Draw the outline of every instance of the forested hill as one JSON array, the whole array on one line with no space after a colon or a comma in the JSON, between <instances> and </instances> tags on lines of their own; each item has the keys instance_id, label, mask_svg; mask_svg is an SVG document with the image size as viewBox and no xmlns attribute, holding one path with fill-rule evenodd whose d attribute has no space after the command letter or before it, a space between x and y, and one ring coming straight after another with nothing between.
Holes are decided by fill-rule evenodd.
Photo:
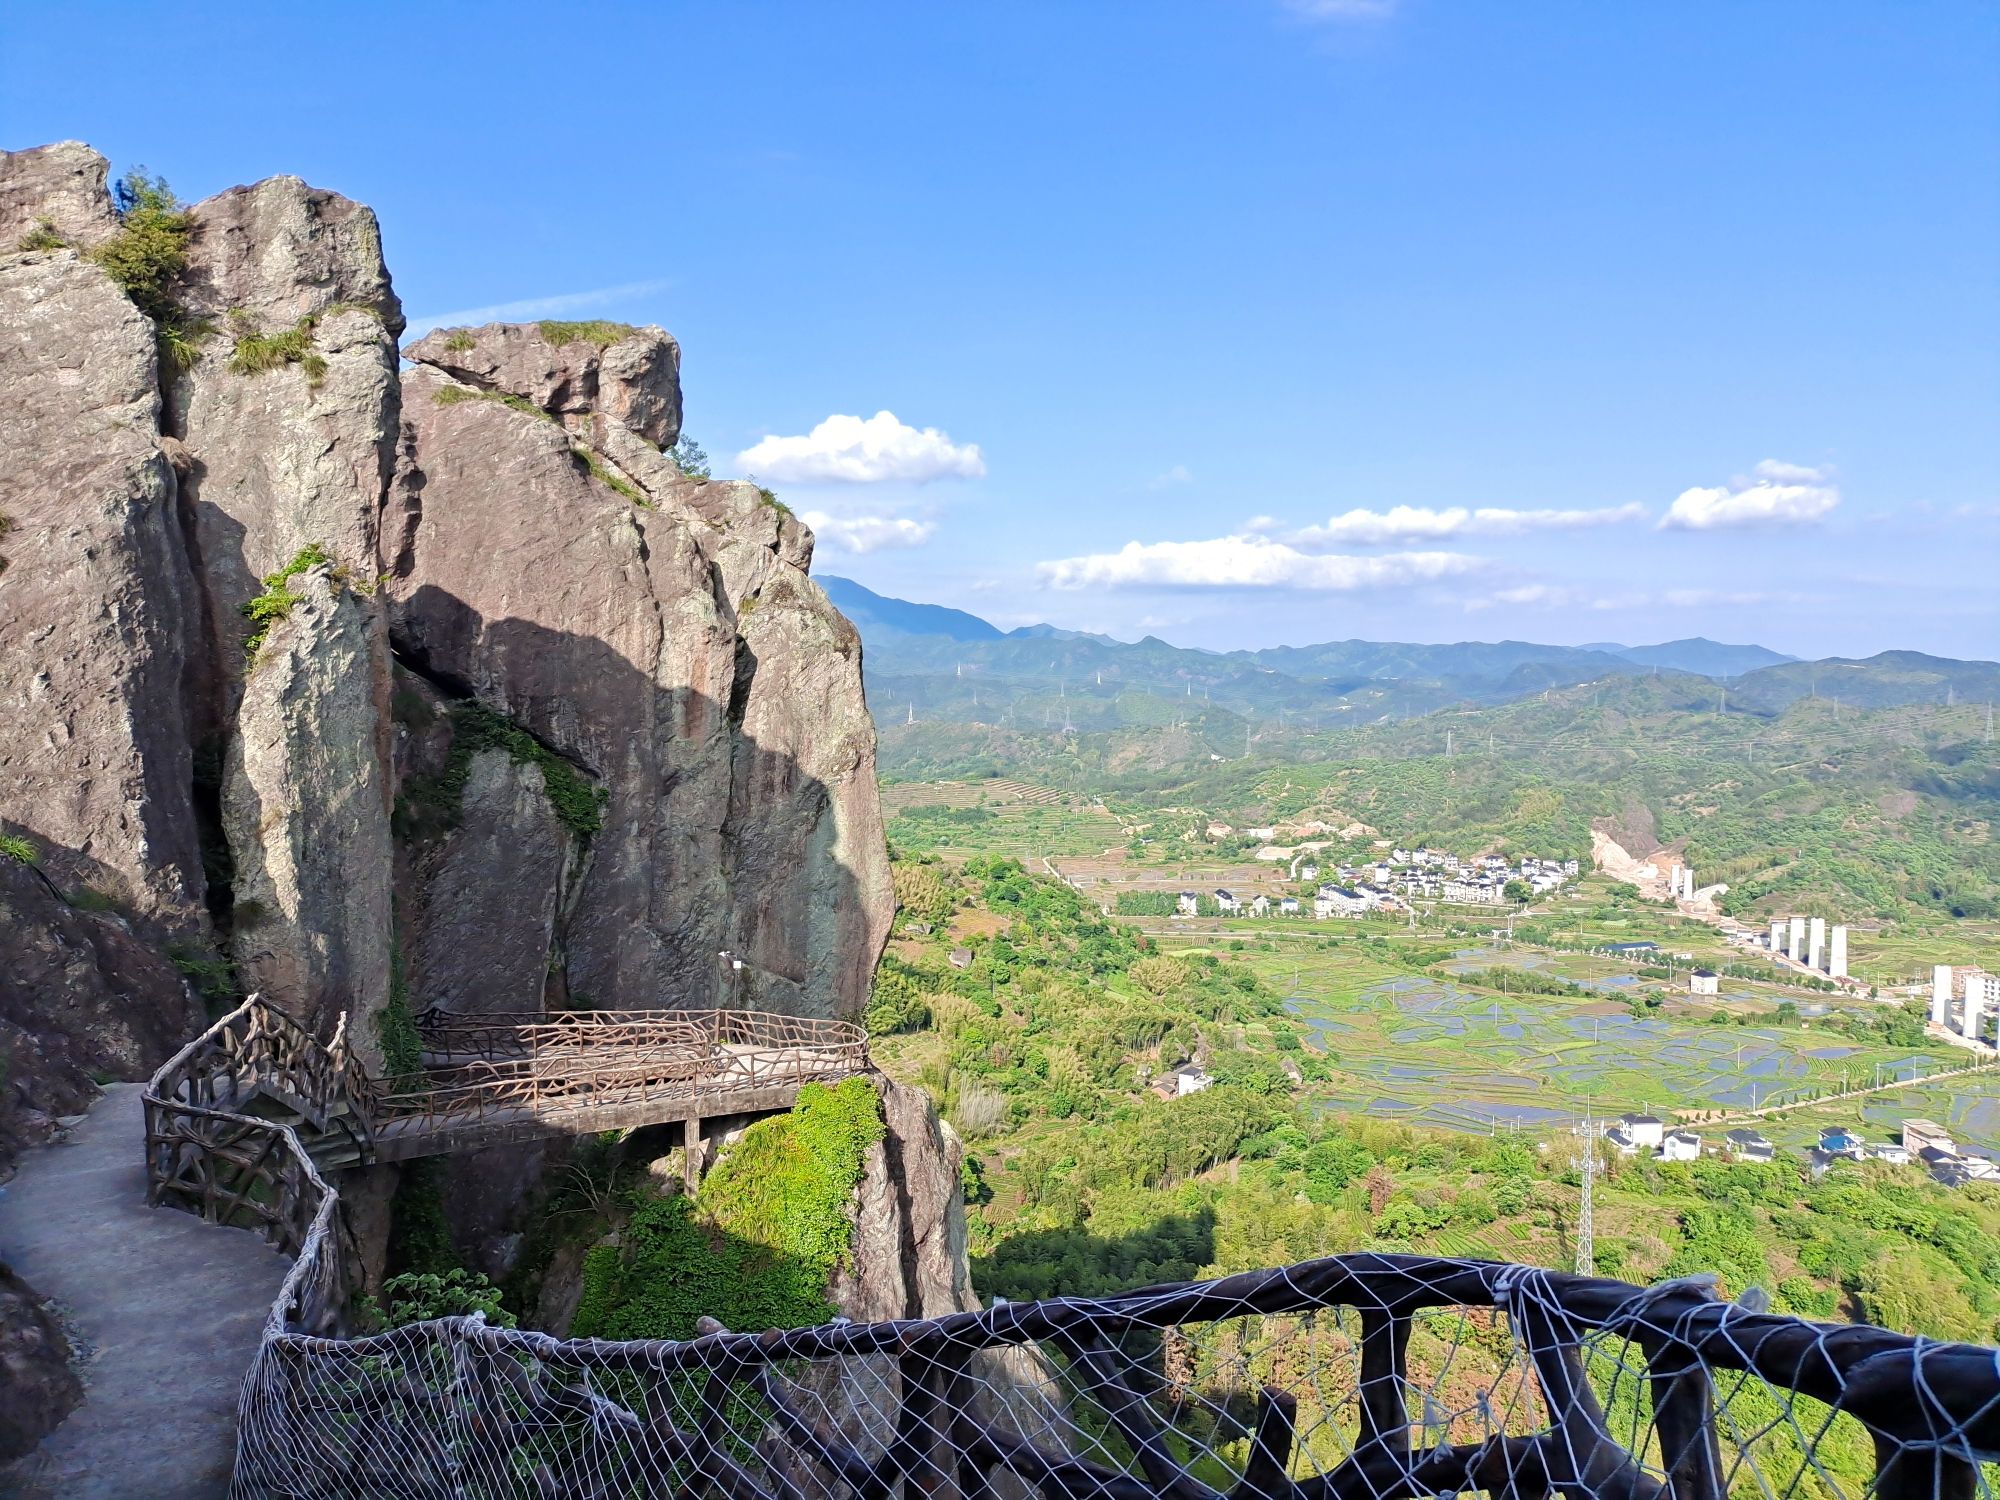
<instances>
[{"instance_id":1,"label":"forested hill","mask_svg":"<svg viewBox=\"0 0 2000 1500\"><path fill-rule=\"evenodd\" d=\"M1770 718L1801 700L1823 698L1852 709L2000 700L2000 665L1893 651L1862 660L1797 661L1758 645L1735 645L1694 638L1641 647L1606 642L1578 648L1517 641L1430 644L1352 640L1224 653L1179 647L1151 636L1134 643L1042 625L1004 631L965 611L889 598L837 576L824 585L864 634L868 688L879 718L1031 732L1042 728L1080 733L1243 721L1333 729L1420 717L1442 710L1501 705L1588 683L1614 693L1622 680L1685 678L1678 691L1693 700L1721 683L1725 707ZM1239 736L1221 728L1219 752Z\"/></svg>"},{"instance_id":2,"label":"forested hill","mask_svg":"<svg viewBox=\"0 0 2000 1500\"><path fill-rule=\"evenodd\" d=\"M1982 702L1859 711L1828 697L1806 698L1773 715L1742 708L1735 690L1694 678L1666 675L1571 687L1496 708L1468 708L1336 731L1271 721L1250 722L1214 707L1177 725L1080 733L928 723L882 725L881 765L900 777L1012 775L1107 798L1139 822L1161 807L1191 808L1242 828L1291 819L1366 824L1404 842L1589 856L1593 820L1616 819L1639 844L1636 854L1673 842L1711 879L1732 885L1724 904L1739 912L1820 902L1853 916L1988 916L2000 911L2000 754Z\"/></svg>"}]
</instances>

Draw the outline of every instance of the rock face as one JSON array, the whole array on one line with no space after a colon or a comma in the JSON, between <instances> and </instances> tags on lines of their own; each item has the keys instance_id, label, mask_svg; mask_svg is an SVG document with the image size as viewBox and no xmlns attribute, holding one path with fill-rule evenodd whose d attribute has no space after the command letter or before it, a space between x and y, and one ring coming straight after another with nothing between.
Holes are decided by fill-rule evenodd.
<instances>
[{"instance_id":1,"label":"rock face","mask_svg":"<svg viewBox=\"0 0 2000 1500\"><path fill-rule=\"evenodd\" d=\"M223 775L222 820L235 861L234 952L242 981L327 1036L343 1011L349 1013L355 1051L378 1069L381 1061L374 1028L360 1023L380 1010L389 992L392 864L388 794L378 729L387 697L387 660L380 611L323 564L286 582L298 601L269 630L249 669Z\"/></svg>"},{"instance_id":2,"label":"rock face","mask_svg":"<svg viewBox=\"0 0 2000 1500\"><path fill-rule=\"evenodd\" d=\"M81 1383L69 1364L70 1346L50 1312L4 1263L0 1263L0 1464L29 1453L84 1397Z\"/></svg>"},{"instance_id":3,"label":"rock face","mask_svg":"<svg viewBox=\"0 0 2000 1500\"><path fill-rule=\"evenodd\" d=\"M966 1232L959 1178L960 1148L922 1093L878 1076L886 1133L883 1141L870 1149L855 1207L852 1264L829 1291L842 1313L855 1321L932 1317L979 1307L969 1281Z\"/></svg>"},{"instance_id":4,"label":"rock face","mask_svg":"<svg viewBox=\"0 0 2000 1500\"><path fill-rule=\"evenodd\" d=\"M108 165L102 156L83 143L70 141L17 152L0 152L0 252L12 250L28 235L45 226L75 247L93 245L114 233L118 223L108 188Z\"/></svg>"},{"instance_id":5,"label":"rock face","mask_svg":"<svg viewBox=\"0 0 2000 1500\"><path fill-rule=\"evenodd\" d=\"M0 852L0 1049L12 1054L0 1142L39 1135L86 1098L90 1074L143 1075L200 1026L200 1008L176 969L222 948L235 967L209 983L262 990L325 1036L344 1011L355 1050L379 1068L377 1017L395 1003L398 943L409 1007L534 1011L553 1005L714 1007L858 1016L893 911L855 633L810 579L812 534L756 485L691 480L662 451L680 432L679 346L661 329L586 323L439 331L398 354L402 318L368 209L287 176L224 192L188 210L184 268L162 292L198 354L185 368L159 366L152 322L77 249L14 250L24 235L87 248L121 231L101 156L71 144L0 155L0 729L0 835L25 838L39 871ZM875 1171L871 1269L856 1298L912 1308L955 1305L951 1150L917 1099L890 1089L891 1135ZM543 1160L535 1148L490 1152L447 1169L441 1191L483 1264L508 1263ZM386 1174L355 1194L374 1247L387 1239Z\"/></svg>"},{"instance_id":6,"label":"rock face","mask_svg":"<svg viewBox=\"0 0 2000 1500\"><path fill-rule=\"evenodd\" d=\"M391 963L387 629L371 584L378 570L377 524L394 463L398 399L394 335L402 325L371 211L289 176L222 193L193 207L181 302L217 328L196 364L172 382L167 425L192 455L182 503L205 607L204 664L196 705L200 735L227 745L221 817L236 868L234 950L245 985L263 990L324 1033L345 1010L358 1053L375 1062L375 1018L387 1002ZM304 601L271 631L259 662L246 662L244 605L262 591L261 581L317 546L349 582L340 586L322 569L291 582ZM271 369L244 368L242 339L291 330L307 330L309 354Z\"/></svg>"},{"instance_id":7,"label":"rock face","mask_svg":"<svg viewBox=\"0 0 2000 1500\"><path fill-rule=\"evenodd\" d=\"M62 251L0 256L0 447L9 457L0 475L0 773L0 830L30 835L50 876L68 890L87 886L123 905L153 929L186 934L200 924L203 881L191 792L191 745L181 696L195 594L175 518L175 475L159 448L152 326L98 268ZM14 158L0 156L0 182L18 174ZM73 212L71 200L59 196L52 211ZM101 191L104 164L98 157L94 177Z\"/></svg>"},{"instance_id":8,"label":"rock face","mask_svg":"<svg viewBox=\"0 0 2000 1500\"><path fill-rule=\"evenodd\" d=\"M460 821L452 836L427 853L412 886L422 903L412 914L413 942L408 956L410 988L428 1004L466 1013L541 1012L545 1006L562 897L577 843L551 807L542 770L499 749L484 749L471 755L461 796ZM510 876L503 884L493 877L502 869Z\"/></svg>"},{"instance_id":9,"label":"rock face","mask_svg":"<svg viewBox=\"0 0 2000 1500\"><path fill-rule=\"evenodd\" d=\"M379 232L370 210L281 176L218 195L192 208L184 304L216 327L198 362L173 383L168 425L195 460L183 488L207 601L220 703L211 711L228 718L227 684L241 671L242 604L258 592L258 580L315 543L363 579L376 572L377 524L394 463L398 398L394 336L403 323L381 256ZM240 371L232 345L244 335L272 335L309 326L312 358L260 371Z\"/></svg>"},{"instance_id":10,"label":"rock face","mask_svg":"<svg viewBox=\"0 0 2000 1500\"><path fill-rule=\"evenodd\" d=\"M488 324L476 329L438 330L412 345L405 354L483 390L510 392L561 418L580 418L596 413L661 448L676 441L681 425L680 352L675 339L657 327L619 329L619 325L570 325L543 323L528 325ZM563 337L566 328L601 329L601 334Z\"/></svg>"},{"instance_id":11,"label":"rock face","mask_svg":"<svg viewBox=\"0 0 2000 1500\"><path fill-rule=\"evenodd\" d=\"M500 392L421 367L404 377L409 478L394 487L409 511L384 528L406 538L390 586L398 651L424 675L511 718L605 790L603 828L591 838L553 948L567 991L603 1006L732 1006L822 1015L858 1015L891 908L856 636L792 559L809 555L793 524L750 485L694 485L639 436L604 412L569 413L570 426L531 405L546 383ZM463 362L474 355L440 332L412 347ZM762 524L726 529L715 521L735 510ZM725 949L745 960L739 971L716 960ZM494 358L481 367L496 379L508 366Z\"/></svg>"},{"instance_id":12,"label":"rock face","mask_svg":"<svg viewBox=\"0 0 2000 1500\"><path fill-rule=\"evenodd\" d=\"M0 1084L0 1176L7 1176L17 1151L48 1139L59 1117L81 1113L98 1092L94 1078L142 1078L199 1028L201 1009L173 964L120 918L73 909L39 870L0 854L0 933L6 934L6 960L0 964L0 1056L8 1060Z\"/></svg>"}]
</instances>

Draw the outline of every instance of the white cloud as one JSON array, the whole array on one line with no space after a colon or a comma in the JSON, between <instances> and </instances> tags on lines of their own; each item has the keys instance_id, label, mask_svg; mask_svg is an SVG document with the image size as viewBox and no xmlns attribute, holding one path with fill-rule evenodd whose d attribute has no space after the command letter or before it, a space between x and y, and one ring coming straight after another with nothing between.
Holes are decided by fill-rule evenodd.
<instances>
[{"instance_id":1,"label":"white cloud","mask_svg":"<svg viewBox=\"0 0 2000 1500\"><path fill-rule=\"evenodd\" d=\"M1777 483L1819 483L1830 476L1832 470L1792 464L1777 460L1768 459L1759 462L1753 471L1759 479Z\"/></svg>"},{"instance_id":2,"label":"white cloud","mask_svg":"<svg viewBox=\"0 0 2000 1500\"><path fill-rule=\"evenodd\" d=\"M623 299L643 296L660 291L672 284L666 280L650 280L591 290L529 298L477 307L408 318L404 338L413 339L435 328L473 326L496 321L528 321L561 313L603 306Z\"/></svg>"},{"instance_id":3,"label":"white cloud","mask_svg":"<svg viewBox=\"0 0 2000 1500\"><path fill-rule=\"evenodd\" d=\"M1363 545L1432 540L1461 535L1500 535L1532 531L1582 529L1642 521L1647 511L1638 504L1607 508L1519 510L1487 507L1478 508L1454 507L1439 509L1398 505L1386 511L1355 509L1299 531L1288 539L1295 545L1306 548L1334 545Z\"/></svg>"},{"instance_id":4,"label":"white cloud","mask_svg":"<svg viewBox=\"0 0 2000 1500\"><path fill-rule=\"evenodd\" d=\"M1661 529L1709 530L1820 521L1840 503L1839 489L1831 483L1831 470L1766 460L1757 465L1752 478L1735 478L1727 486L1693 487L1683 491L1673 502L1660 523Z\"/></svg>"},{"instance_id":5,"label":"white cloud","mask_svg":"<svg viewBox=\"0 0 2000 1500\"><path fill-rule=\"evenodd\" d=\"M1177 464L1148 481L1147 488L1157 490L1185 484L1192 483L1195 477L1190 469L1184 464Z\"/></svg>"},{"instance_id":6,"label":"white cloud","mask_svg":"<svg viewBox=\"0 0 2000 1500\"><path fill-rule=\"evenodd\" d=\"M864 554L880 550L917 547L928 541L936 530L933 522L903 517L870 515L839 517L820 511L807 511L801 517L821 544L849 554Z\"/></svg>"},{"instance_id":7,"label":"white cloud","mask_svg":"<svg viewBox=\"0 0 2000 1500\"><path fill-rule=\"evenodd\" d=\"M804 483L866 483L888 481L922 483L942 478L979 478L987 471L977 444L956 444L938 428L913 429L885 410L868 419L838 414L827 417L804 436L768 436L736 456L740 469L766 479Z\"/></svg>"},{"instance_id":8,"label":"white cloud","mask_svg":"<svg viewBox=\"0 0 2000 1500\"><path fill-rule=\"evenodd\" d=\"M1054 588L1072 590L1096 587L1158 586L1180 588L1277 588L1341 591L1412 584L1467 573L1483 565L1480 559L1450 552L1411 552L1369 557L1306 554L1282 542L1247 534L1193 542L1129 543L1119 551L1039 562L1036 573Z\"/></svg>"}]
</instances>

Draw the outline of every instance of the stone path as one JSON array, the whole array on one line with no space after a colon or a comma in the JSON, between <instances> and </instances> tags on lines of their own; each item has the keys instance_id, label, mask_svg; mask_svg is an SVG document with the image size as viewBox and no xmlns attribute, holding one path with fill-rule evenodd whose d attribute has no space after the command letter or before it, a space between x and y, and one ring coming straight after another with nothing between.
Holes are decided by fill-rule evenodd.
<instances>
[{"instance_id":1,"label":"stone path","mask_svg":"<svg viewBox=\"0 0 2000 1500\"><path fill-rule=\"evenodd\" d=\"M14 1180L0 1187L0 1253L31 1286L60 1303L72 1336L83 1347L86 1400L31 1455L0 1475L0 1495L16 1500L221 1500L233 1462L236 1402L266 1315L289 1263L249 1230L219 1228L180 1211L147 1207L144 1190L141 1085L110 1087L67 1142L29 1153Z\"/></svg>"}]
</instances>

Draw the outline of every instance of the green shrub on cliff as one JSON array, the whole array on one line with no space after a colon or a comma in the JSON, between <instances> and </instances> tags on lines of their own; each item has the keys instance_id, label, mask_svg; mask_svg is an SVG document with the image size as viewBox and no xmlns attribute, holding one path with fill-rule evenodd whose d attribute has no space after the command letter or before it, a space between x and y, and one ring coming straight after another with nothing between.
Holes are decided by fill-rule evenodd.
<instances>
[{"instance_id":1,"label":"green shrub on cliff","mask_svg":"<svg viewBox=\"0 0 2000 1500\"><path fill-rule=\"evenodd\" d=\"M185 267L192 221L162 177L147 176L143 168L133 168L118 184L115 191L121 222L117 232L82 253L99 266L156 325L162 362L175 370L186 369L199 357L199 343L211 329L205 321L191 317L180 305L172 290Z\"/></svg>"},{"instance_id":2,"label":"green shrub on cliff","mask_svg":"<svg viewBox=\"0 0 2000 1500\"><path fill-rule=\"evenodd\" d=\"M290 580L314 567L333 562L322 544L312 543L303 548L285 565L262 579L263 592L240 606L240 611L253 626L245 641L246 659L254 659L275 622L288 616L292 608L302 601L304 596L288 587Z\"/></svg>"},{"instance_id":3,"label":"green shrub on cliff","mask_svg":"<svg viewBox=\"0 0 2000 1500\"><path fill-rule=\"evenodd\" d=\"M541 769L545 792L559 820L580 838L586 839L600 830L608 792L590 780L569 761L503 715L475 701L463 701L452 708L453 737L449 759L443 771L434 777L413 778L398 804L395 816L396 828L405 838L422 838L458 825L474 754L483 749L503 749L516 763L536 765Z\"/></svg>"},{"instance_id":4,"label":"green shrub on cliff","mask_svg":"<svg viewBox=\"0 0 2000 1500\"><path fill-rule=\"evenodd\" d=\"M851 1248L850 1199L863 1171L866 1151L884 1135L876 1092L867 1079L851 1078L834 1085L805 1085L792 1112L755 1123L708 1177L696 1201L677 1195L642 1197L619 1233L619 1245L594 1247L584 1259L582 1295L571 1328L573 1337L684 1338L694 1335L696 1319L710 1315L736 1331L809 1326L834 1314L825 1294L832 1274L847 1260Z\"/></svg>"}]
</instances>

